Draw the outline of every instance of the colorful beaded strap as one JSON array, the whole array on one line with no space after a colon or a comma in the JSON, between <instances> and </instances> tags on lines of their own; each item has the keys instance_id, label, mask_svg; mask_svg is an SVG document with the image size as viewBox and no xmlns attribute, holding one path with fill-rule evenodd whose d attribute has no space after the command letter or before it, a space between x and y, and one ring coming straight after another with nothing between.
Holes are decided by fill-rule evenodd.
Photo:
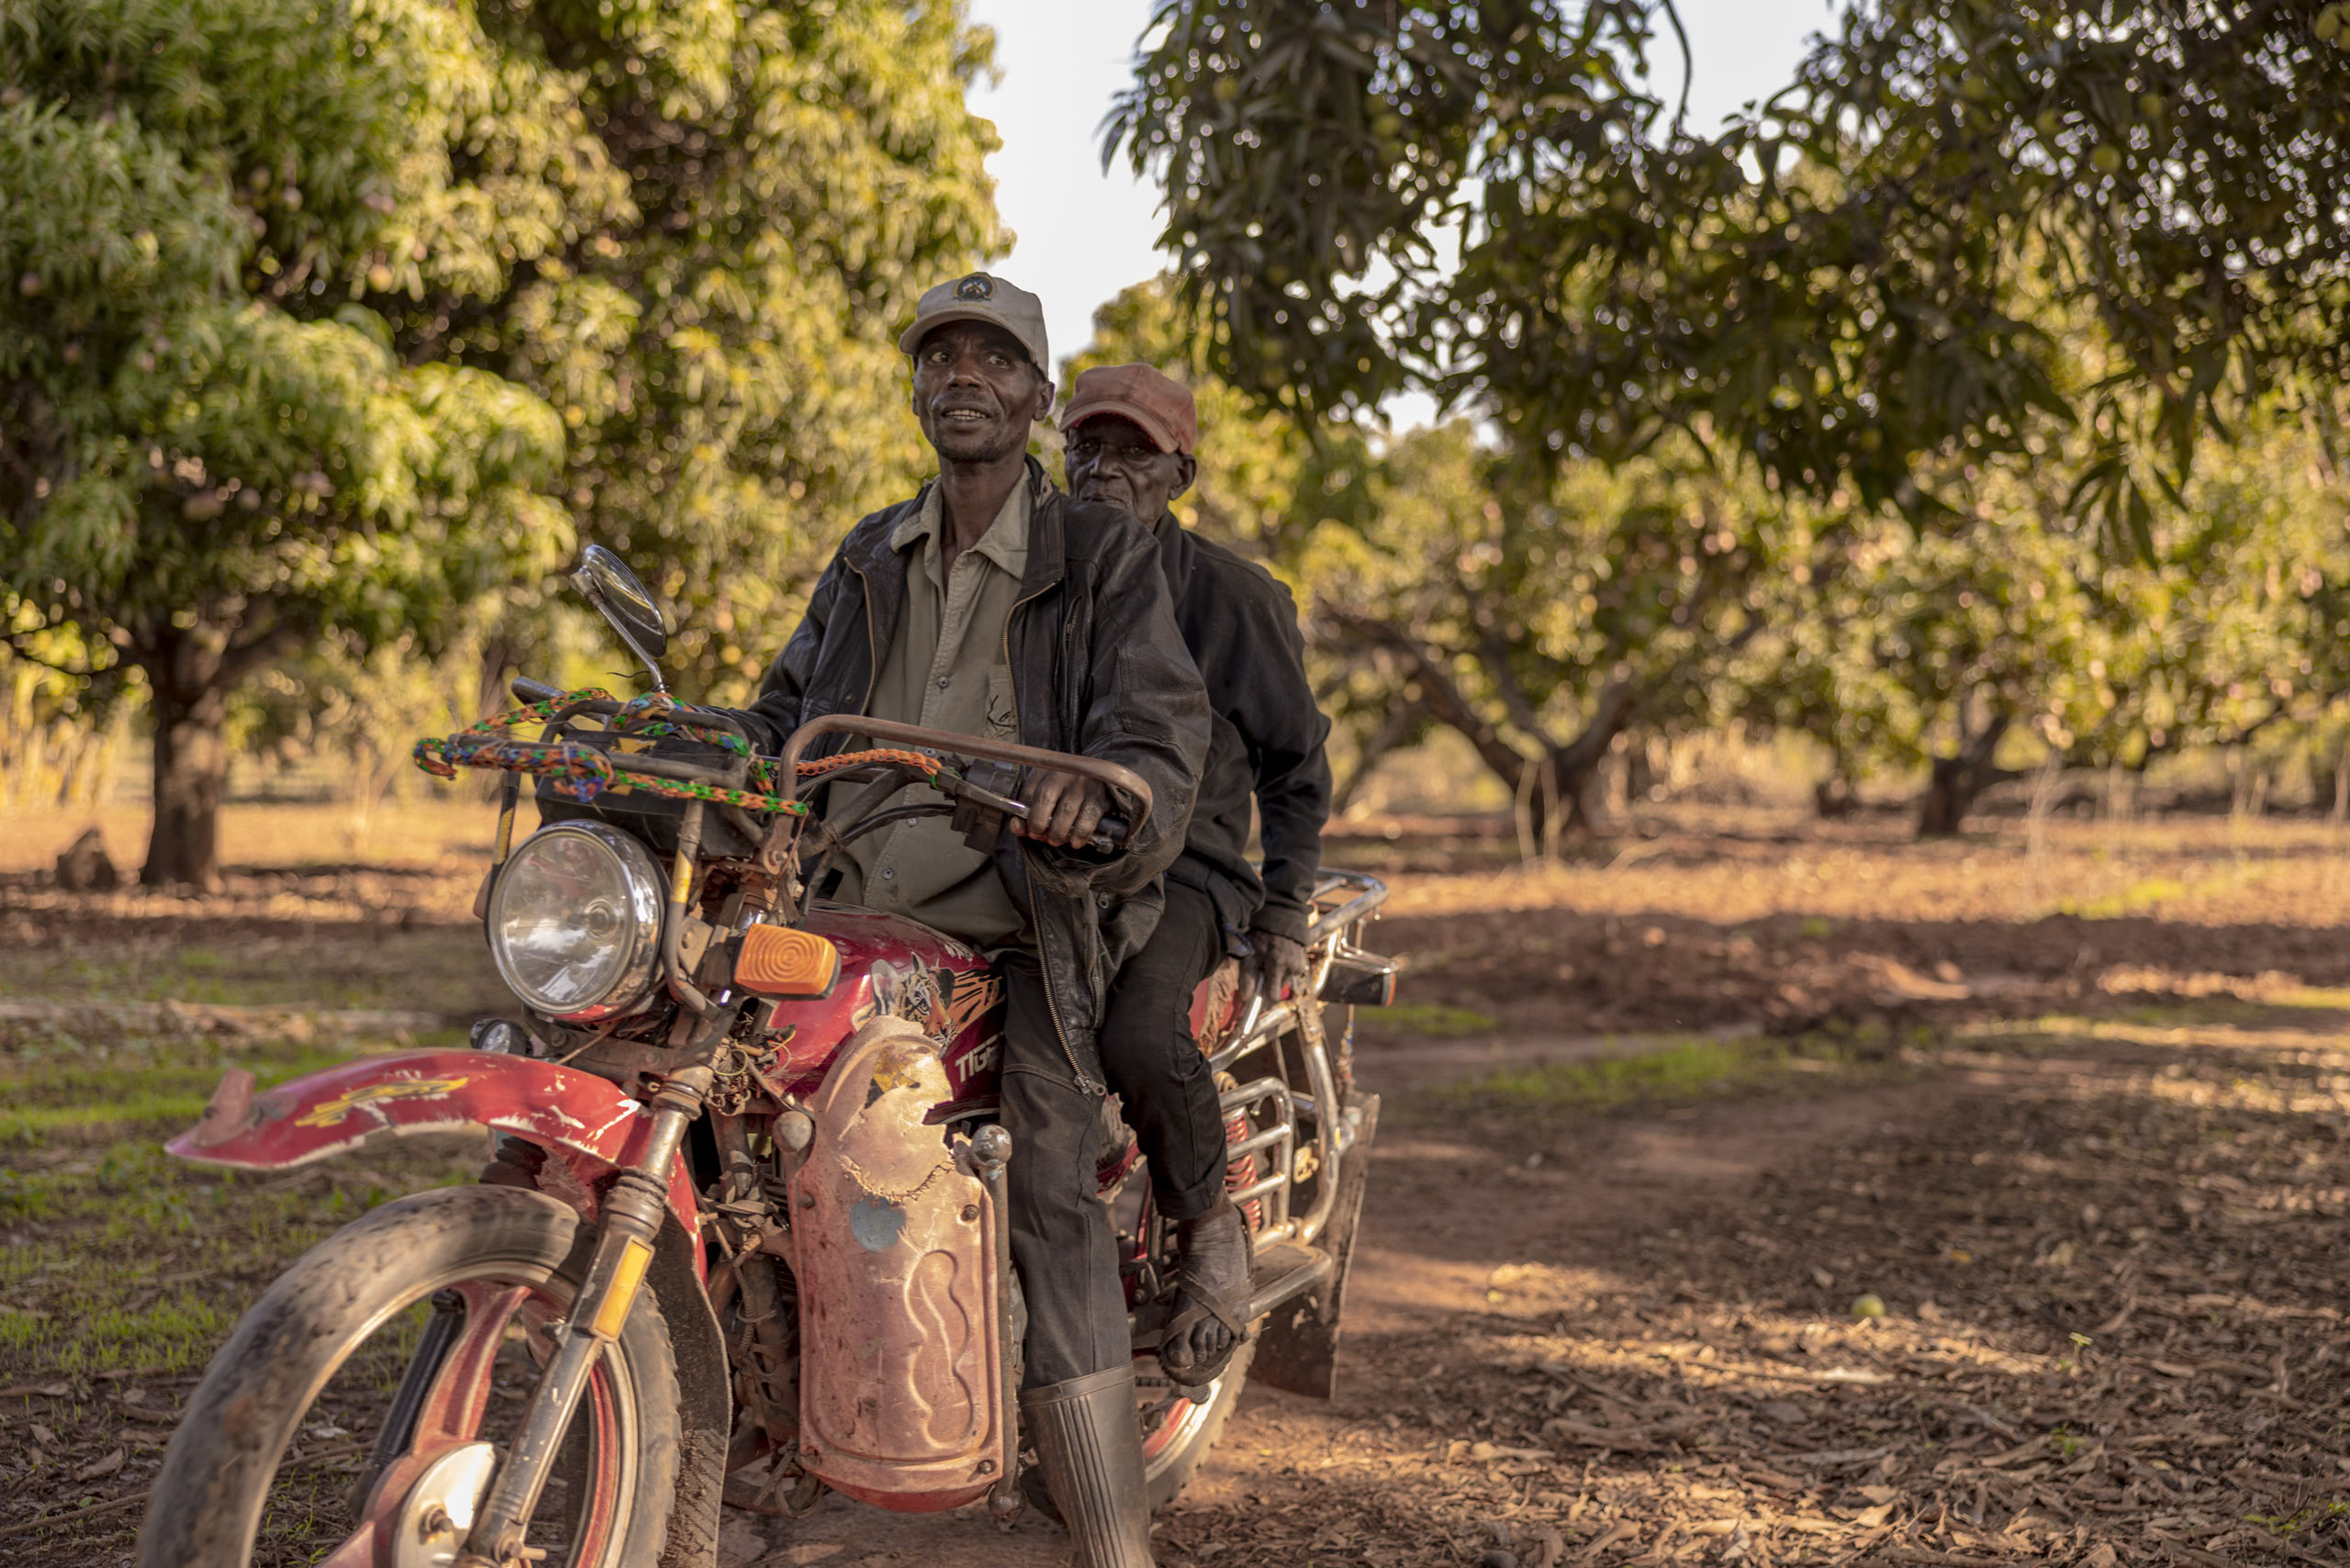
<instances>
[{"instance_id":1,"label":"colorful beaded strap","mask_svg":"<svg viewBox=\"0 0 2350 1568\"><path fill-rule=\"evenodd\" d=\"M553 793L586 804L609 790L731 805L751 812L806 814L806 801L788 801L775 793L776 762L755 756L744 738L719 725L698 722L663 693L645 694L621 704L615 722L633 723L632 734L653 738L679 734L713 743L734 755L751 757L750 780L761 790L735 790L701 781L657 778L632 772L600 751L572 742L532 742L514 738L512 729L526 722L550 722L563 711L583 702L616 700L601 689L583 689L488 717L448 736L420 739L411 754L418 767L438 778L453 778L460 767L505 770L547 778ZM932 779L957 777L941 758L913 750L886 748L840 754L798 763L797 776L807 778L875 763L908 767Z\"/></svg>"}]
</instances>

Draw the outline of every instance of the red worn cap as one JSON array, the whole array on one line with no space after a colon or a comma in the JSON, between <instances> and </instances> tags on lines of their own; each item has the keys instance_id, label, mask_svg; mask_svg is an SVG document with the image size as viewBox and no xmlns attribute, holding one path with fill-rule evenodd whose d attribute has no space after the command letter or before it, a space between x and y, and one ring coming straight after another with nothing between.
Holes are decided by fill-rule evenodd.
<instances>
[{"instance_id":1,"label":"red worn cap","mask_svg":"<svg viewBox=\"0 0 2350 1568\"><path fill-rule=\"evenodd\" d=\"M1105 414L1125 418L1138 426L1162 452L1192 454L1198 438L1197 412L1192 392L1185 386L1147 364L1138 363L1089 369L1077 375L1059 425L1065 435L1087 419Z\"/></svg>"}]
</instances>

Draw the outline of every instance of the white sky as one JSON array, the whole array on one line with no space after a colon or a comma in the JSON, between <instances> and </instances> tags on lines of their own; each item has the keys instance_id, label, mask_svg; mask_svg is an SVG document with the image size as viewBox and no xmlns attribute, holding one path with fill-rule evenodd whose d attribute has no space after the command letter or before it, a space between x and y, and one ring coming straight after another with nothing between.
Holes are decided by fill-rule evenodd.
<instances>
[{"instance_id":1,"label":"white sky","mask_svg":"<svg viewBox=\"0 0 2350 1568\"><path fill-rule=\"evenodd\" d=\"M990 160L1001 213L1018 237L1014 249L994 269L1044 299L1051 352L1057 361L1079 352L1091 338L1091 311L1125 286L1158 274L1165 263L1152 244L1159 229L1155 191L1136 182L1122 161L1105 174L1100 164L1100 125L1113 95L1129 82L1131 51L1154 6L1153 0L969 0L972 18L995 28L1000 84L973 92L973 107L994 121L1004 148ZM1744 101L1767 95L1787 82L1807 35L1830 24L1829 0L1679 0L1695 62L1689 101L1692 126L1707 129ZM1654 61L1661 86L1678 89L1680 53L1668 35Z\"/></svg>"}]
</instances>

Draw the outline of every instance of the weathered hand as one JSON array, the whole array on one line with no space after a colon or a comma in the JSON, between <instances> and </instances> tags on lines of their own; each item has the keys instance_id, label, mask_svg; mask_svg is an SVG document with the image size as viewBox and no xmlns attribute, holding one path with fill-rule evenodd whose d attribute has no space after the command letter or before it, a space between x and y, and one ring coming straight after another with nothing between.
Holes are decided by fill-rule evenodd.
<instances>
[{"instance_id":1,"label":"weathered hand","mask_svg":"<svg viewBox=\"0 0 2350 1568\"><path fill-rule=\"evenodd\" d=\"M1040 770L1033 775L1028 787L1029 815L1013 821L1013 829L1017 835L1066 848L1083 847L1091 843L1111 802L1108 788L1099 782L1066 773Z\"/></svg>"},{"instance_id":2,"label":"weathered hand","mask_svg":"<svg viewBox=\"0 0 2350 1568\"><path fill-rule=\"evenodd\" d=\"M1303 945L1284 935L1257 928L1248 934L1252 951L1243 959L1242 977L1244 987L1253 980L1261 986L1260 993L1269 1003L1281 1000L1285 987L1303 996L1308 974L1307 953Z\"/></svg>"}]
</instances>

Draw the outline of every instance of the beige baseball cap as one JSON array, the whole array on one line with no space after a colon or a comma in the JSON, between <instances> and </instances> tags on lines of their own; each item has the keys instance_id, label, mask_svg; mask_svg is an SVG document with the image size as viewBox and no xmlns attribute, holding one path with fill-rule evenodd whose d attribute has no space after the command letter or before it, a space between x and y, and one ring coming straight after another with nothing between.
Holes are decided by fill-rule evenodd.
<instances>
[{"instance_id":1,"label":"beige baseball cap","mask_svg":"<svg viewBox=\"0 0 2350 1568\"><path fill-rule=\"evenodd\" d=\"M1039 297L986 272L974 272L932 287L921 297L914 320L898 340L901 351L912 355L927 333L936 327L957 320L985 321L1004 328L1020 342L1040 372L1051 377L1045 320Z\"/></svg>"}]
</instances>

